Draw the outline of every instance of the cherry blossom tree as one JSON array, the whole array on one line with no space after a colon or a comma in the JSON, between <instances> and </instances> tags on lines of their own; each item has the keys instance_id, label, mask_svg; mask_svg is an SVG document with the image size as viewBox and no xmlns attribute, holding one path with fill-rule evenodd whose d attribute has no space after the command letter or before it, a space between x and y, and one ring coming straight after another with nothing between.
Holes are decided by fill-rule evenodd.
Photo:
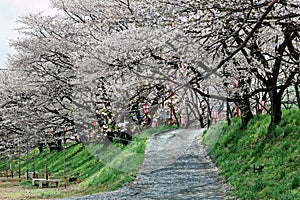
<instances>
[{"instance_id":1,"label":"cherry blossom tree","mask_svg":"<svg viewBox=\"0 0 300 200\"><path fill-rule=\"evenodd\" d=\"M271 125L276 124L281 120L281 103L282 95L285 90L294 80L295 76L299 71L299 14L298 9L299 5L299 1L281 1L277 0L269 1L189 1L183 2L158 0L153 2L150 7L146 1L140 15L143 16L147 12L155 13L150 17L143 18L147 25L157 27L163 26L168 27L176 27L182 30L188 35L192 37L197 38L202 47L199 51L206 55L211 67L206 75L208 76L221 70L228 71L232 79L241 79L236 72L240 69L245 69L243 73L247 77L251 77L251 80L256 79L263 84L257 84L262 87L257 88L245 79L237 80L243 83L245 90L237 94L242 95L235 99L238 105L243 102L246 114L246 123L252 115L249 109L249 103L247 99L261 92L267 92L271 102Z\"/></svg>"},{"instance_id":2,"label":"cherry blossom tree","mask_svg":"<svg viewBox=\"0 0 300 200\"><path fill-rule=\"evenodd\" d=\"M130 1L114 0L102 1L88 0L84 1L52 0L53 6L61 12L54 16L46 16L42 14L34 14L21 18L19 31L23 35L12 43L18 52L10 58L9 68L19 72L16 76L20 80L16 91L4 90L2 109L1 123L5 125L5 131L26 134L34 133L36 140L42 141L48 131L55 134L67 126L70 134L76 131L83 136L90 136L97 131L100 140L117 136L130 139L129 135L134 134L135 127L147 125L165 111L169 100L173 98L172 111L178 124L181 116L188 116L188 125L204 127L211 124L211 115L213 110L220 112L227 107L226 119L232 116L232 101L241 111L241 118L244 126L252 118L254 109L262 99L270 99L271 125L278 124L281 118L281 104L284 93L289 86L294 85L299 103L299 1L285 1L281 0L265 1L254 0L248 1L198 1L134 0ZM142 106L146 103L151 105L149 115L143 113ZM21 115L23 122L18 124ZM125 123L128 127L122 128Z\"/></svg>"}]
</instances>

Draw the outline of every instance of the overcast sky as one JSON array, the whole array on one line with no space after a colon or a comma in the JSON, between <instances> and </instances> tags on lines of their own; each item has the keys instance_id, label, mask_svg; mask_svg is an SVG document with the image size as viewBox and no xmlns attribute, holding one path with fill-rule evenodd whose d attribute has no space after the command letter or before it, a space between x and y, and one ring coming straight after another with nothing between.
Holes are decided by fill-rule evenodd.
<instances>
[{"instance_id":1,"label":"overcast sky","mask_svg":"<svg viewBox=\"0 0 300 200\"><path fill-rule=\"evenodd\" d=\"M7 55L13 53L13 49L9 47L9 40L13 39L17 37L17 32L12 29L16 28L18 25L16 22L19 16L23 16L29 13L45 12L47 14L54 13L51 7L50 0L0 0L0 24L1 28L0 35L0 68L4 68L7 61Z\"/></svg>"}]
</instances>

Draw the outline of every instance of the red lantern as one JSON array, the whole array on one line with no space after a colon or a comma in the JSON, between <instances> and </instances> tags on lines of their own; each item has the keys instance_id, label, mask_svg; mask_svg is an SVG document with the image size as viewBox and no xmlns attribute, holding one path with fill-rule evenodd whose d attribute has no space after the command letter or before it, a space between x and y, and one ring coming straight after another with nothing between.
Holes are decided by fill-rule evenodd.
<instances>
[{"instance_id":1,"label":"red lantern","mask_svg":"<svg viewBox=\"0 0 300 200\"><path fill-rule=\"evenodd\" d=\"M263 109L264 111L264 105L265 107L266 100L259 100L259 110L261 115L262 113Z\"/></svg>"},{"instance_id":2,"label":"red lantern","mask_svg":"<svg viewBox=\"0 0 300 200\"><path fill-rule=\"evenodd\" d=\"M218 111L217 110L213 110L212 112L213 116L213 119L217 119L218 117Z\"/></svg>"},{"instance_id":3,"label":"red lantern","mask_svg":"<svg viewBox=\"0 0 300 200\"><path fill-rule=\"evenodd\" d=\"M234 81L234 87L237 87L235 88L239 87L239 81L235 80L237 81Z\"/></svg>"},{"instance_id":4,"label":"red lantern","mask_svg":"<svg viewBox=\"0 0 300 200\"><path fill-rule=\"evenodd\" d=\"M259 100L259 110L263 110L266 102L265 100Z\"/></svg>"},{"instance_id":5,"label":"red lantern","mask_svg":"<svg viewBox=\"0 0 300 200\"><path fill-rule=\"evenodd\" d=\"M218 111L217 110L213 110L212 113L212 117L214 120L216 124L216 121L218 117Z\"/></svg>"},{"instance_id":6,"label":"red lantern","mask_svg":"<svg viewBox=\"0 0 300 200\"><path fill-rule=\"evenodd\" d=\"M186 117L181 117L180 122L181 122L181 126L183 129L186 123Z\"/></svg>"},{"instance_id":7,"label":"red lantern","mask_svg":"<svg viewBox=\"0 0 300 200\"><path fill-rule=\"evenodd\" d=\"M157 122L155 121L153 121L152 124L152 128L155 128L157 126Z\"/></svg>"},{"instance_id":8,"label":"red lantern","mask_svg":"<svg viewBox=\"0 0 300 200\"><path fill-rule=\"evenodd\" d=\"M144 104L143 104L142 108L143 106L143 111L146 116L146 122L148 122L148 118L149 108L150 106L146 103Z\"/></svg>"},{"instance_id":9,"label":"red lantern","mask_svg":"<svg viewBox=\"0 0 300 200\"><path fill-rule=\"evenodd\" d=\"M146 102L145 104L143 104L142 108L143 106L143 110L144 114L148 114L149 110L149 106Z\"/></svg>"}]
</instances>

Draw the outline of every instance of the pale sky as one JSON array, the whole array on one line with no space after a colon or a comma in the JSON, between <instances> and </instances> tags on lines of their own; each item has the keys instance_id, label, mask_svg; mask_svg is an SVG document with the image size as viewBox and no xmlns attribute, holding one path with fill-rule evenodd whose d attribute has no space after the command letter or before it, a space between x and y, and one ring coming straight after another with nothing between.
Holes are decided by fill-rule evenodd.
<instances>
[{"instance_id":1,"label":"pale sky","mask_svg":"<svg viewBox=\"0 0 300 200\"><path fill-rule=\"evenodd\" d=\"M13 53L13 49L9 47L10 40L17 37L17 32L12 29L17 28L18 24L16 22L19 16L23 16L29 13L34 13L43 12L46 14L51 14L56 12L51 8L50 0L0 0L0 25L1 29L0 34L0 68L4 68L7 61L7 55Z\"/></svg>"}]
</instances>

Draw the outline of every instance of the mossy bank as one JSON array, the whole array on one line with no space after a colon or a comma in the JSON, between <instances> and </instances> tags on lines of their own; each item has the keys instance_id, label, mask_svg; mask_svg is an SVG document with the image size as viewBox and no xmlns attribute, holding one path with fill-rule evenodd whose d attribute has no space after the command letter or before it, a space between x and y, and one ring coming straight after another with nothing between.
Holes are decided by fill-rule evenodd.
<instances>
[{"instance_id":1,"label":"mossy bank","mask_svg":"<svg viewBox=\"0 0 300 200\"><path fill-rule=\"evenodd\" d=\"M221 173L229 183L232 189L231 193L239 199L282 199L286 200L293 199L300 199L300 110L285 110L283 113L283 118L279 125L270 130L267 129L271 118L267 115L256 115L245 128L241 129L241 124L238 118L233 119L232 125L228 127L225 122L221 122L210 129L204 134L203 139L211 153L212 156L221 170Z\"/></svg>"},{"instance_id":2,"label":"mossy bank","mask_svg":"<svg viewBox=\"0 0 300 200\"><path fill-rule=\"evenodd\" d=\"M83 145L82 143L68 143L65 149L66 159L67 185L67 189L64 189L64 151L57 151L50 152L46 149L40 154L37 148L29 153L28 157L21 157L20 162L21 174L22 178L19 187L22 186L23 190L16 190L14 195L16 198L39 199L58 198L74 196L79 196L101 192L115 190L121 187L126 183L133 181L136 177L141 166L144 160L144 154L147 140L152 134L172 129L177 127L161 126L154 129L149 129L145 131L140 135L134 136L132 141L126 147L119 143L115 143L106 147L100 144ZM61 187L58 189L53 187L49 189L41 189L36 186L32 186L30 180L23 179L27 169L33 172L33 165L37 173L44 178L46 169L46 161L48 156L48 170L50 174L49 178L61 180ZM14 177L18 177L19 160L13 160ZM1 161L0 166L0 171L5 171L9 165L9 161ZM79 174L76 181L70 183L69 178L75 174Z\"/></svg>"}]
</instances>

